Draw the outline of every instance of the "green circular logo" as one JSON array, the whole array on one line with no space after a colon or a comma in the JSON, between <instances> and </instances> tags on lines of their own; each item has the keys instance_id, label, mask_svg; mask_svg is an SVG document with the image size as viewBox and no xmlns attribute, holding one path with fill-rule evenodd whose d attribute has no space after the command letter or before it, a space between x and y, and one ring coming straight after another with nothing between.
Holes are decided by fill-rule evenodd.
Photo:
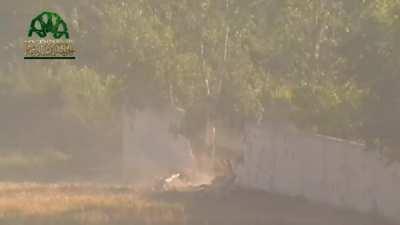
<instances>
[{"instance_id":1,"label":"green circular logo","mask_svg":"<svg viewBox=\"0 0 400 225\"><path fill-rule=\"evenodd\" d=\"M55 39L59 39L64 36L67 39L69 39L69 35L67 25L63 20L57 13L45 11L40 14L34 18L31 22L28 37L32 37L34 33L38 35L41 39L42 38L46 37L48 33L52 33L52 34Z\"/></svg>"}]
</instances>

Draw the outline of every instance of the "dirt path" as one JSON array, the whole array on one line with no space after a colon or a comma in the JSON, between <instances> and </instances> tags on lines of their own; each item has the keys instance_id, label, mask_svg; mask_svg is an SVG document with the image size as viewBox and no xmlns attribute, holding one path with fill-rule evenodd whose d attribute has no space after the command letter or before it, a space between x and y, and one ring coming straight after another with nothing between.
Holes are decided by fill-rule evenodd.
<instances>
[{"instance_id":1,"label":"dirt path","mask_svg":"<svg viewBox=\"0 0 400 225\"><path fill-rule=\"evenodd\" d=\"M183 204L186 212L186 220L188 225L394 225L374 216L339 210L334 208L318 204L314 204L301 199L273 195L263 192L257 192L241 191L237 190L223 195L207 191L166 192L162 193L152 194L151 197L157 200Z\"/></svg>"}]
</instances>

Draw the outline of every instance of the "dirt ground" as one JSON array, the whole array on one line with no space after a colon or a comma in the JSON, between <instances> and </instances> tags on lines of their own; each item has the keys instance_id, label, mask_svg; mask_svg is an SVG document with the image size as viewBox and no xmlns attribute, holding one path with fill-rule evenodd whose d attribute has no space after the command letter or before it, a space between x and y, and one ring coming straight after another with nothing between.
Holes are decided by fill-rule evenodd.
<instances>
[{"instance_id":1,"label":"dirt ground","mask_svg":"<svg viewBox=\"0 0 400 225\"><path fill-rule=\"evenodd\" d=\"M303 199L286 197L259 191L251 191L237 190L221 193L216 193L215 191L193 190L188 191L176 191L150 194L150 197L156 200L182 204L185 208L186 224L191 225L395 225L373 215L365 215L354 212L336 209L328 206L309 202Z\"/></svg>"}]
</instances>

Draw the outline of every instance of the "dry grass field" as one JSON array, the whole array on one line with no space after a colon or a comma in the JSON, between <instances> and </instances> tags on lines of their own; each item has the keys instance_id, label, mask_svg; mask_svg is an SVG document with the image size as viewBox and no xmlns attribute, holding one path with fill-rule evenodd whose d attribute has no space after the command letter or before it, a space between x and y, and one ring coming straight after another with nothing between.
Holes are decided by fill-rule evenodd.
<instances>
[{"instance_id":1,"label":"dry grass field","mask_svg":"<svg viewBox=\"0 0 400 225\"><path fill-rule=\"evenodd\" d=\"M275 195L263 192L239 190L218 193L211 189L159 192L138 190L130 186L119 186L84 184L47 184L25 183L0 183L0 225L184 225L322 225L393 225L381 218L371 215L365 215L354 212L336 209L328 206L311 203L301 199Z\"/></svg>"},{"instance_id":2,"label":"dry grass field","mask_svg":"<svg viewBox=\"0 0 400 225\"><path fill-rule=\"evenodd\" d=\"M129 187L86 185L62 184L56 185L30 184L2 183L0 186L0 224L13 225L90 225L121 224L119 225L132 224L139 225L143 224L172 225L176 225L183 224L183 208L176 204L171 204L156 202L146 199L138 194L134 189Z\"/></svg>"}]
</instances>

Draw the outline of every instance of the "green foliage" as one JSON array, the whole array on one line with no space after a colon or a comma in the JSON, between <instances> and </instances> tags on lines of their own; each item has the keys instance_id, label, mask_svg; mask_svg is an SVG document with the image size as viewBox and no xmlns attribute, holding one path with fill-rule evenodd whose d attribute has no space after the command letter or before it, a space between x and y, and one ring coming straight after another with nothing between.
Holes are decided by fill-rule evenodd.
<instances>
[{"instance_id":1,"label":"green foliage","mask_svg":"<svg viewBox=\"0 0 400 225\"><path fill-rule=\"evenodd\" d=\"M95 71L86 67L79 69L72 66L65 66L58 71L59 75L57 78L61 89L62 95L65 101L67 109L74 115L80 119L86 124L91 125L95 125L96 122L111 120L118 109L118 105L116 103L116 99L118 99L122 84L120 79L112 75L101 76Z\"/></svg>"},{"instance_id":2,"label":"green foliage","mask_svg":"<svg viewBox=\"0 0 400 225\"><path fill-rule=\"evenodd\" d=\"M201 0L197 1L179 0L116 1L104 0L95 7L88 7L89 3L77 3L77 22L82 16L86 21L92 14L94 19L85 22L96 25L96 30L80 25L79 35L90 44L89 38L99 40L93 51L98 57L82 65L66 66L60 69L36 67L34 76L26 76L25 71L17 71L17 76L0 75L0 86L12 90L49 93L59 90L66 103L65 109L89 125L113 117L118 108L118 96L123 93L125 102L133 103L136 108L145 105L173 104L184 109L191 120L210 121L237 119L258 120L274 115L284 116L303 128L338 137L384 143L393 147L398 146L400 124L397 116L400 112L398 89L400 85L399 72L400 48L399 10L400 2L396 0L346 0L333 1L311 0L304 1L260 0L245 1L235 0Z\"/></svg>"}]
</instances>

